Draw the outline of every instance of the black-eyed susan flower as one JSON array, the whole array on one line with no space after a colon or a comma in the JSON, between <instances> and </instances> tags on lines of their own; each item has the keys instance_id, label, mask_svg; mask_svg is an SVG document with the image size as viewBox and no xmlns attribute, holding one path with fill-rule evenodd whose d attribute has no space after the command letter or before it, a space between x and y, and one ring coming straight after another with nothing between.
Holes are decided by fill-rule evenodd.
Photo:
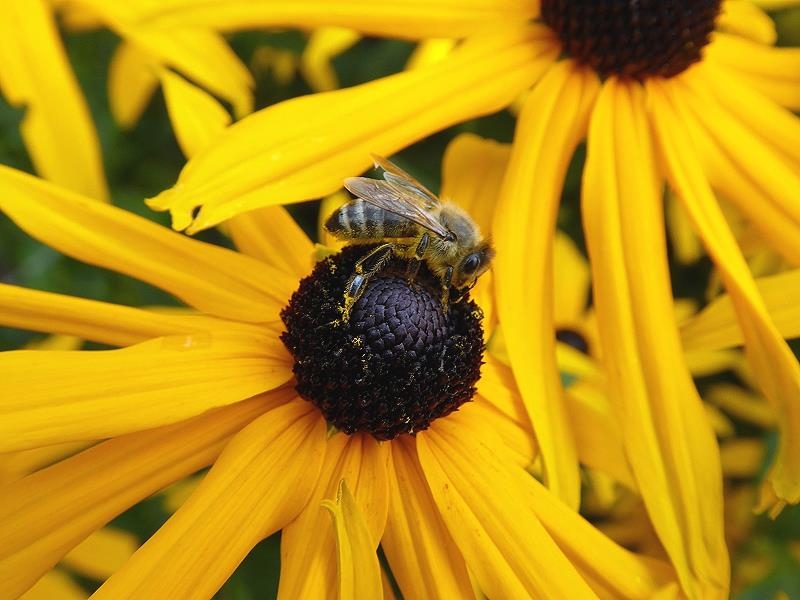
<instances>
[{"instance_id":1,"label":"black-eyed susan flower","mask_svg":"<svg viewBox=\"0 0 800 600\"><path fill-rule=\"evenodd\" d=\"M762 507L773 512L800 499L800 434L795 416L800 395L800 367L772 322L712 190L737 206L769 245L797 264L800 259L800 220L794 191L800 187L800 121L786 109L800 107L800 51L774 47L774 25L755 3L730 1L598 3L541 1L429 3L417 12L401 1L373 11L360 2L341 2L310 20L302 5L281 2L231 3L182 0L152 12L153 23L191 22L230 29L278 23L306 27L323 21L372 34L405 38L454 37L464 40L448 57L431 65L344 90L295 99L263 111L231 128L218 145L196 156L183 171L176 186L151 201L152 207L171 210L175 228L195 231L257 206L323 196L338 188L343 174L364 168L368 151L388 155L438 129L507 106L525 91L511 158L495 217L497 304L511 363L537 434L547 485L571 506L578 506L579 484L575 442L566 412L554 352L551 247L563 179L576 146L586 137L589 149L584 172L582 215L591 259L599 337L628 458L656 530L679 573L684 593L692 597L708 597L724 591L728 563L721 529L722 495L717 448L681 351L673 314L663 223L662 195L665 182L675 191L731 293L757 381L772 404L782 431L780 447L763 491Z\"/></svg>"},{"instance_id":2,"label":"black-eyed susan flower","mask_svg":"<svg viewBox=\"0 0 800 600\"><path fill-rule=\"evenodd\" d=\"M170 292L193 309L183 313L129 307L0 285L0 318L6 326L73 335L119 349L86 351L13 351L0 354L5 393L0 401L0 452L21 451L61 443L91 443L89 448L7 484L0 493L0 577L9 596L22 592L83 539L131 505L207 466L212 467L171 518L95 593L97 598L211 596L259 540L281 529L281 597L326 598L356 590L361 597L381 597L381 578L374 552L380 542L396 581L406 597L472 597L473 582L490 597L645 597L676 592L675 573L667 562L633 554L611 542L526 472L537 453L531 430L507 368L488 368L472 400L428 423L417 420L422 399L465 398L464 383L448 375L468 357L464 375L474 377L474 349L483 346L482 335L455 322L453 334L436 325L420 349L397 334L402 324L409 335L413 323L390 324L394 338L355 335L339 348L329 345L341 326L324 306L342 295L341 282L354 252L331 256L311 271L313 246L282 208L270 207L237 217L225 225L243 254L186 238L140 218L4 167L0 172L0 209L32 236L77 259L134 276ZM358 388L371 373L346 358L361 347L363 361L386 351L436 353L436 365L408 362L413 377L437 376L412 397L396 398L386 389L383 400L408 405L398 424L389 421L397 406L381 407L379 396L361 416L353 405L349 422L324 402L328 389ZM374 302L373 320L404 301L435 322L442 307L425 299L425 279L417 289L393 283L388 273L372 285L394 289L353 308L353 318ZM477 309L468 304L458 307L470 328L479 320ZM322 369L344 356L340 371L313 371L314 362ZM293 374L307 373L305 389ZM329 354L312 353L320 343Z\"/></svg>"}]
</instances>

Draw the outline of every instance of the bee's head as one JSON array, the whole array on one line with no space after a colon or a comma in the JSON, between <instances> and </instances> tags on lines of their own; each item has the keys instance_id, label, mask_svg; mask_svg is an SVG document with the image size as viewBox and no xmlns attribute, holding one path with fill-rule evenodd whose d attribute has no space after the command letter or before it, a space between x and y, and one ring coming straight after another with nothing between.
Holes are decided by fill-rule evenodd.
<instances>
[{"instance_id":1,"label":"bee's head","mask_svg":"<svg viewBox=\"0 0 800 600\"><path fill-rule=\"evenodd\" d=\"M482 275L490 266L495 253L488 241L484 241L463 257L457 268L453 278L453 285L457 288L470 287L474 285L480 275Z\"/></svg>"}]
</instances>

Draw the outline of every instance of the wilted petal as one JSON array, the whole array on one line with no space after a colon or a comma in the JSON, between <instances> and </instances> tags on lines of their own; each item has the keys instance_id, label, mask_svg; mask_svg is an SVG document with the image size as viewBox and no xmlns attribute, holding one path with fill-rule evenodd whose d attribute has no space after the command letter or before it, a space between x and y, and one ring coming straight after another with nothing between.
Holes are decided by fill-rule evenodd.
<instances>
[{"instance_id":1,"label":"wilted petal","mask_svg":"<svg viewBox=\"0 0 800 600\"><path fill-rule=\"evenodd\" d=\"M2 488L0 496L0 568L5 592L12 595L26 589L83 539L131 506L173 482L206 466L216 459L228 438L265 411L287 401L287 393L279 393L250 400L206 414L183 423L131 434L110 440Z\"/></svg>"},{"instance_id":2,"label":"wilted petal","mask_svg":"<svg viewBox=\"0 0 800 600\"><path fill-rule=\"evenodd\" d=\"M257 419L233 438L196 491L154 536L150 538L125 566L107 581L93 597L98 599L123 597L133 590L143 598L211 597L258 542L286 525L307 504L325 454L325 422L309 403L298 400L275 409Z\"/></svg>"},{"instance_id":3,"label":"wilted petal","mask_svg":"<svg viewBox=\"0 0 800 600\"><path fill-rule=\"evenodd\" d=\"M734 238L728 227L696 159L695 151L683 125L687 108L678 98L684 91L663 83L653 83L652 96L655 109L655 123L666 168L671 184L678 192L720 273L730 296L743 334L747 356L758 383L778 414L781 433L776 459L767 477L761 507L771 507L772 514L779 512L783 504L800 502L800 366L773 323ZM736 153L755 152L755 148L737 148ZM753 158L766 159L756 152ZM715 108L712 104L707 112Z\"/></svg>"},{"instance_id":4,"label":"wilted petal","mask_svg":"<svg viewBox=\"0 0 800 600\"><path fill-rule=\"evenodd\" d=\"M518 123L511 157L495 217L494 232L498 252L495 269L498 310L511 365L536 433L548 486L570 506L577 507L579 503L578 465L574 440L564 406L560 378L555 359L555 328L553 320L553 242L559 200L566 171L575 148L585 134L588 116L598 88L597 75L564 60L550 71L527 98Z\"/></svg>"},{"instance_id":5,"label":"wilted petal","mask_svg":"<svg viewBox=\"0 0 800 600\"><path fill-rule=\"evenodd\" d=\"M0 354L0 378L3 382L4 393L0 400L0 453L68 441L94 440L180 421L219 406L233 403L279 386L292 378L288 358L280 342L269 333L254 327L250 332L207 332L159 338L120 350L67 352L57 351L11 351Z\"/></svg>"},{"instance_id":6,"label":"wilted petal","mask_svg":"<svg viewBox=\"0 0 800 600\"><path fill-rule=\"evenodd\" d=\"M714 598L727 596L729 566L722 525L722 484L717 445L685 362L677 331L667 261L662 209L662 184L656 171L654 151L646 118L644 90L639 86L612 79L605 82L591 121L583 190L583 220L592 267L595 303L603 357L609 377L609 398L614 402L631 469L654 526L676 570L685 594L691 598Z\"/></svg>"},{"instance_id":7,"label":"wilted petal","mask_svg":"<svg viewBox=\"0 0 800 600\"><path fill-rule=\"evenodd\" d=\"M297 280L257 261L227 249L193 240L177 234L148 220L117 208L97 203L52 184L16 170L0 166L0 209L29 234L63 253L83 261L123 273L160 287L205 312L243 321L262 322L277 319L279 311L296 286Z\"/></svg>"},{"instance_id":8,"label":"wilted petal","mask_svg":"<svg viewBox=\"0 0 800 600\"><path fill-rule=\"evenodd\" d=\"M94 199L108 200L108 191L103 169L100 145L88 107L72 71L49 7L44 0L27 0L23 2L6 2L0 22L0 88L11 105L27 109L21 127L22 136L36 170L44 177Z\"/></svg>"},{"instance_id":9,"label":"wilted petal","mask_svg":"<svg viewBox=\"0 0 800 600\"><path fill-rule=\"evenodd\" d=\"M344 480L341 480L335 501L324 499L321 505L328 510L332 516L338 557L339 598L374 598L380 600L382 596L381 568L377 556L377 547L372 542L372 537L365 520L358 507Z\"/></svg>"},{"instance_id":10,"label":"wilted petal","mask_svg":"<svg viewBox=\"0 0 800 600\"><path fill-rule=\"evenodd\" d=\"M260 111L229 128L213 147L193 158L183 170L175 187L148 201L156 210L171 210L174 228L197 231L214 225L234 215L263 206L322 197L341 188L343 177L360 172L370 165L370 152L387 156L433 132L469 118L495 111L509 104L517 94L530 85L552 61L558 50L548 29L532 25L474 37L444 61L426 68L402 73L351 88L292 99ZM198 205L203 207L193 222L192 212ZM489 78L493 85L484 85Z\"/></svg>"},{"instance_id":11,"label":"wilted petal","mask_svg":"<svg viewBox=\"0 0 800 600\"><path fill-rule=\"evenodd\" d=\"M337 585L337 566L335 542L329 517L321 507L322 500L334 498L340 481L345 480L352 490L357 504L366 522L372 547L376 549L384 529L388 507L387 465L389 458L389 446L378 442L368 434L345 435L339 432L327 441L325 460L320 475L314 482L315 488L306 507L295 520L283 529L281 541L281 572L278 598L292 598L324 599L336 597Z\"/></svg>"}]
</instances>

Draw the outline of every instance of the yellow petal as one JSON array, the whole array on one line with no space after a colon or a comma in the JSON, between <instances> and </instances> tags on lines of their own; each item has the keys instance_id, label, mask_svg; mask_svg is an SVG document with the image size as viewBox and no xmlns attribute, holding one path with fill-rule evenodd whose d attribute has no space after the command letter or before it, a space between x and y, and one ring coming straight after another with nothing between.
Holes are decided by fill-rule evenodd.
<instances>
[{"instance_id":1,"label":"yellow petal","mask_svg":"<svg viewBox=\"0 0 800 600\"><path fill-rule=\"evenodd\" d=\"M747 0L725 0L722 4L722 10L716 20L717 29L729 32L747 38L764 45L771 45L775 43L777 36L774 22L765 12L757 7L754 3Z\"/></svg>"},{"instance_id":2,"label":"yellow petal","mask_svg":"<svg viewBox=\"0 0 800 600\"><path fill-rule=\"evenodd\" d=\"M800 147L795 142L800 136L800 119L749 89L739 81L709 63L698 69L688 71L681 77L670 80L684 101L683 127L690 132L698 157L702 160L712 186L733 203L758 232L765 244L779 252L796 264L800 263L800 213L792 190L800 187Z\"/></svg>"},{"instance_id":3,"label":"yellow petal","mask_svg":"<svg viewBox=\"0 0 800 600\"><path fill-rule=\"evenodd\" d=\"M30 589L20 597L20 600L85 600L86 596L86 592L83 587L76 583L73 578L63 571L58 570L54 570L47 573Z\"/></svg>"},{"instance_id":4,"label":"yellow petal","mask_svg":"<svg viewBox=\"0 0 800 600\"><path fill-rule=\"evenodd\" d=\"M470 214L484 235L489 236L500 190L510 154L510 146L469 133L464 133L456 137L447 147L443 160L441 197L453 200ZM492 334L496 321L493 281L493 275L490 271L480 279L477 286L472 290L471 295L484 312L483 328L487 337Z\"/></svg>"},{"instance_id":5,"label":"yellow petal","mask_svg":"<svg viewBox=\"0 0 800 600\"><path fill-rule=\"evenodd\" d=\"M337 589L336 572L335 540L329 524L329 518L320 507L323 500L333 498L340 481L345 480L353 491L356 502L366 522L371 546L376 549L384 529L388 507L387 465L389 458L389 446L378 442L368 434L345 435L339 432L328 440L325 459L320 475L314 483L315 487L307 506L294 521L283 530L281 541L281 572L278 596L289 598L335 598Z\"/></svg>"},{"instance_id":6,"label":"yellow petal","mask_svg":"<svg viewBox=\"0 0 800 600\"><path fill-rule=\"evenodd\" d=\"M312 243L286 209L281 206L269 206L235 216L224 224L225 231L231 236L238 250L244 254L258 259L263 263L284 273L290 281L293 277L296 282L309 274L316 260Z\"/></svg>"},{"instance_id":7,"label":"yellow petal","mask_svg":"<svg viewBox=\"0 0 800 600\"><path fill-rule=\"evenodd\" d=\"M94 532L69 552L63 559L63 563L78 573L93 579L102 581L108 578L126 562L133 554L140 544L134 535L124 530L105 527Z\"/></svg>"},{"instance_id":8,"label":"yellow petal","mask_svg":"<svg viewBox=\"0 0 800 600\"><path fill-rule=\"evenodd\" d=\"M744 337L746 353L758 383L778 414L781 433L776 459L766 479L766 486L770 486L762 500L762 509L773 498L772 508L779 509L783 503L800 501L800 366L773 323L744 260L694 156L695 151L684 130L686 107L677 100L675 87L654 83L655 124L659 134L661 149L671 185L679 192L690 215L721 275L732 301Z\"/></svg>"},{"instance_id":9,"label":"yellow petal","mask_svg":"<svg viewBox=\"0 0 800 600\"><path fill-rule=\"evenodd\" d=\"M587 382L579 381L569 387L565 392L569 407L569 411L576 437L580 463L603 473L632 490L636 490L636 482L631 470L623 442L621 428L605 391Z\"/></svg>"},{"instance_id":10,"label":"yellow petal","mask_svg":"<svg viewBox=\"0 0 800 600\"><path fill-rule=\"evenodd\" d=\"M349 28L335 27L322 27L312 32L303 51L300 65L303 75L313 90L318 92L335 90L339 87L338 78L331 62L335 57L344 52L358 42L362 38L357 32Z\"/></svg>"},{"instance_id":11,"label":"yellow petal","mask_svg":"<svg viewBox=\"0 0 800 600\"><path fill-rule=\"evenodd\" d=\"M185 156L189 158L211 145L211 144L231 122L231 117L218 101L201 89L179 76L166 69L160 69L159 74L171 122L180 146Z\"/></svg>"},{"instance_id":12,"label":"yellow petal","mask_svg":"<svg viewBox=\"0 0 800 600\"><path fill-rule=\"evenodd\" d=\"M639 85L611 79L605 82L591 121L583 188L583 220L592 267L594 296L603 360L608 366L609 394L617 413L631 469L653 525L676 570L684 593L691 598L727 598L728 558L723 534L721 474L717 445L684 360L676 327L668 267L662 209L662 192L646 115L644 91Z\"/></svg>"},{"instance_id":13,"label":"yellow petal","mask_svg":"<svg viewBox=\"0 0 800 600\"><path fill-rule=\"evenodd\" d=\"M705 400L714 404L739 420L744 421L765 429L774 428L777 424L774 412L763 397L734 384L718 383L709 388L704 395Z\"/></svg>"},{"instance_id":14,"label":"yellow petal","mask_svg":"<svg viewBox=\"0 0 800 600\"><path fill-rule=\"evenodd\" d=\"M423 67L440 61L446 58L457 46L458 40L454 38L429 38L420 41L417 45L406 63L406 69L413 69Z\"/></svg>"},{"instance_id":15,"label":"yellow petal","mask_svg":"<svg viewBox=\"0 0 800 600\"><path fill-rule=\"evenodd\" d=\"M219 34L203 28L181 24L168 29L147 26L142 21L153 3L137 1L123 3L100 0L78 0L82 8L94 14L122 38L150 57L154 64L174 68L216 95L230 102L238 118L252 112L253 100L251 89L254 85L251 74Z\"/></svg>"},{"instance_id":16,"label":"yellow petal","mask_svg":"<svg viewBox=\"0 0 800 600\"><path fill-rule=\"evenodd\" d=\"M667 197L666 210L667 230L675 257L680 264L687 265L698 261L703 255L703 249L701 241L693 229L687 214L674 194L669 193Z\"/></svg>"},{"instance_id":17,"label":"yellow petal","mask_svg":"<svg viewBox=\"0 0 800 600\"><path fill-rule=\"evenodd\" d=\"M227 326L236 327L235 323L192 315L170 315L150 310L146 310L18 287L0 283L0 324L21 329L51 333L57 333L119 347L130 345L153 338L171 334L197 332L213 327ZM68 349L64 348L40 348L35 349Z\"/></svg>"},{"instance_id":18,"label":"yellow petal","mask_svg":"<svg viewBox=\"0 0 800 600\"><path fill-rule=\"evenodd\" d=\"M118 271L160 287L205 312L244 321L262 322L277 319L278 313L297 285L297 281L252 259L223 248L189 239L126 211L90 201L47 182L6 167L0 167L0 209L29 234L63 253L92 264Z\"/></svg>"},{"instance_id":19,"label":"yellow petal","mask_svg":"<svg viewBox=\"0 0 800 600\"><path fill-rule=\"evenodd\" d=\"M124 129L133 127L142 115L159 83L155 65L149 55L130 43L122 41L115 50L110 62L107 86L110 110L117 124Z\"/></svg>"},{"instance_id":20,"label":"yellow petal","mask_svg":"<svg viewBox=\"0 0 800 600\"><path fill-rule=\"evenodd\" d=\"M376 552L377 548L373 543L365 520L343 478L339 485L335 502L323 499L322 506L330 512L333 521L338 559L339 598L375 598L379 600L383 598L382 590L381 569Z\"/></svg>"},{"instance_id":21,"label":"yellow petal","mask_svg":"<svg viewBox=\"0 0 800 600\"><path fill-rule=\"evenodd\" d=\"M286 525L306 504L317 479L325 452L325 422L311 404L299 399L263 415L234 437L196 491L152 538L148 540L125 566L108 580L95 594L96 599L128 597L133 589L142 598L212 597L256 543Z\"/></svg>"},{"instance_id":22,"label":"yellow petal","mask_svg":"<svg viewBox=\"0 0 800 600\"><path fill-rule=\"evenodd\" d=\"M512 471L496 459L490 462L488 456L472 454L456 456L474 449L464 442L468 432L458 433L445 426L453 421L452 415L416 437L419 460L433 496L450 534L466 560L468 567L476 577L483 592L489 597L504 598L538 597L591 598L595 596L544 529L524 496L519 479L531 477L521 469Z\"/></svg>"},{"instance_id":23,"label":"yellow petal","mask_svg":"<svg viewBox=\"0 0 800 600\"><path fill-rule=\"evenodd\" d=\"M21 132L35 169L44 177L94 199L108 200L108 191L103 170L100 145L88 107L70 67L49 7L44 0L8 3L0 20L0 87L8 102L14 106L27 108L21 127Z\"/></svg>"},{"instance_id":24,"label":"yellow petal","mask_svg":"<svg viewBox=\"0 0 800 600\"><path fill-rule=\"evenodd\" d=\"M752 3L765 9L766 10L778 10L791 7L793 6L797 6L799 0L751 0Z\"/></svg>"},{"instance_id":25,"label":"yellow petal","mask_svg":"<svg viewBox=\"0 0 800 600\"><path fill-rule=\"evenodd\" d=\"M17 452L0 454L0 484L5 484L19 479L30 473L43 468L80 451L92 443L79 442L54 445Z\"/></svg>"},{"instance_id":26,"label":"yellow petal","mask_svg":"<svg viewBox=\"0 0 800 600\"><path fill-rule=\"evenodd\" d=\"M717 298L693 318L685 323L682 328L683 343L688 350L711 350L741 345L743 341L742 333L729 293ZM755 282L769 314L781 336L788 339L800 337L800 269L794 269L773 276L758 278Z\"/></svg>"},{"instance_id":27,"label":"yellow petal","mask_svg":"<svg viewBox=\"0 0 800 600\"><path fill-rule=\"evenodd\" d=\"M514 28L473 38L446 60L427 68L398 74L351 88L292 99L262 110L229 128L213 147L193 158L182 172L175 187L148 201L152 209L172 211L174 228L194 232L214 225L234 215L257 207L321 197L341 188L343 178L361 171L370 165L370 152L388 156L424 136L458 122L501 109L537 78L558 52L550 32L543 27ZM199 215L192 221L193 208L203 205Z\"/></svg>"},{"instance_id":28,"label":"yellow petal","mask_svg":"<svg viewBox=\"0 0 800 600\"><path fill-rule=\"evenodd\" d=\"M575 148L585 133L589 111L598 88L597 76L564 60L553 68L528 96L518 124L510 162L496 212L493 231L497 248L495 267L498 310L510 361L538 440L548 486L570 506L577 507L579 502L579 481L575 445L564 406L560 379L555 360L555 330L553 320L553 243L558 205L565 173Z\"/></svg>"},{"instance_id":29,"label":"yellow petal","mask_svg":"<svg viewBox=\"0 0 800 600\"><path fill-rule=\"evenodd\" d=\"M419 459L433 495L450 533L464 555L482 590L490 597L583 598L598 595L616 598L650 598L656 588L674 575L665 563L635 556L612 542L523 470L514 467L506 459L502 441L489 435L479 435L480 424L466 418L459 412L437 421L431 429L417 435Z\"/></svg>"},{"instance_id":30,"label":"yellow petal","mask_svg":"<svg viewBox=\"0 0 800 600\"><path fill-rule=\"evenodd\" d=\"M291 378L290 362L280 342L271 335L255 328L250 332L211 332L159 338L120 350L67 352L19 351L0 353L0 368L5 392L0 402L0 453L62 442L99 439L180 421L216 407L237 402L261 392L276 388Z\"/></svg>"},{"instance_id":31,"label":"yellow petal","mask_svg":"<svg viewBox=\"0 0 800 600\"><path fill-rule=\"evenodd\" d=\"M385 534L380 542L392 571L405 598L470 598L471 586L464 560L447 530L426 482L417 458L415 438L403 436L392 442L392 454L389 471L390 502Z\"/></svg>"},{"instance_id":32,"label":"yellow petal","mask_svg":"<svg viewBox=\"0 0 800 600\"><path fill-rule=\"evenodd\" d=\"M718 34L713 43L708 48L708 60L717 63L728 71L742 79L746 86L758 91L782 106L796 110L800 107L800 48L776 48L759 44L733 36Z\"/></svg>"},{"instance_id":33,"label":"yellow petal","mask_svg":"<svg viewBox=\"0 0 800 600\"><path fill-rule=\"evenodd\" d=\"M346 27L371 35L416 39L430 37L461 37L481 30L488 26L497 26L510 22L523 22L537 16L539 3L531 0L464 0L455 4L445 0L434 0L422 3L411 0L395 0L377 3L369 0L319 0L300 2L281 0L263 0L259 2L244 0L174 0L168 3L152 3L147 15L156 25L165 26L179 25L212 27L225 31L244 29L282 27L304 28L308 29L326 26Z\"/></svg>"},{"instance_id":34,"label":"yellow petal","mask_svg":"<svg viewBox=\"0 0 800 600\"><path fill-rule=\"evenodd\" d=\"M739 438L722 443L720 448L723 470L727 477L752 479L756 477L763 466L766 450L763 440Z\"/></svg>"},{"instance_id":35,"label":"yellow petal","mask_svg":"<svg viewBox=\"0 0 800 600\"><path fill-rule=\"evenodd\" d=\"M563 324L580 320L586 310L590 288L590 272L588 262L569 236L560 231L556 231L554 239L553 254L554 265L553 272L558 275L554 277L554 313L553 318L557 328Z\"/></svg>"},{"instance_id":36,"label":"yellow petal","mask_svg":"<svg viewBox=\"0 0 800 600\"><path fill-rule=\"evenodd\" d=\"M5 592L12 596L26 589L83 539L125 510L169 484L205 467L216 459L229 437L267 410L286 402L289 394L284 392L254 399L207 413L183 423L131 434L110 440L2 488L0 494L0 570Z\"/></svg>"}]
</instances>

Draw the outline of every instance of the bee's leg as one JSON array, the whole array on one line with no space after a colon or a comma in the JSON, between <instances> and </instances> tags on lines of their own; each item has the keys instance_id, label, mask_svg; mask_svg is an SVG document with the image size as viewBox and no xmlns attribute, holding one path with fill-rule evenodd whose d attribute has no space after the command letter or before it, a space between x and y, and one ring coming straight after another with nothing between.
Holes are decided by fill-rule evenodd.
<instances>
[{"instance_id":1,"label":"bee's leg","mask_svg":"<svg viewBox=\"0 0 800 600\"><path fill-rule=\"evenodd\" d=\"M392 257L394 250L393 244L387 243L377 247L356 262L353 275L348 279L345 287L344 298L343 319L346 323L349 320L350 312L353 306L362 295L370 278L376 273L380 271Z\"/></svg>"},{"instance_id":2,"label":"bee's leg","mask_svg":"<svg viewBox=\"0 0 800 600\"><path fill-rule=\"evenodd\" d=\"M453 273L453 267L449 266L446 271L443 277L442 282L442 292L441 301L444 314L447 315L449 310L449 301L452 277Z\"/></svg>"},{"instance_id":3,"label":"bee's leg","mask_svg":"<svg viewBox=\"0 0 800 600\"><path fill-rule=\"evenodd\" d=\"M419 270L420 264L428 245L431 236L426 232L421 237L415 249L413 257L409 261L406 273L406 277L409 282L413 282L414 281Z\"/></svg>"},{"instance_id":4,"label":"bee's leg","mask_svg":"<svg viewBox=\"0 0 800 600\"><path fill-rule=\"evenodd\" d=\"M458 303L464 300L470 291L470 290L474 288L477 282L476 278L470 285L464 288L462 292L452 303Z\"/></svg>"}]
</instances>

